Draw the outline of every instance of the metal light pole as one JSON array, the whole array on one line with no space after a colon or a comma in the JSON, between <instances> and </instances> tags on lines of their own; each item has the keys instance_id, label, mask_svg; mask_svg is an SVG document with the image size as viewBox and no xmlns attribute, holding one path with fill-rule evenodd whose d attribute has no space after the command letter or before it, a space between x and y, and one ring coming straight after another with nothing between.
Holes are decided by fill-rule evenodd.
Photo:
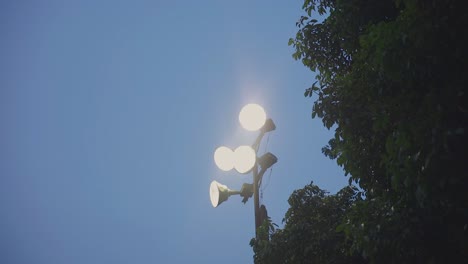
<instances>
[{"instance_id":1,"label":"metal light pole","mask_svg":"<svg viewBox=\"0 0 468 264\"><path fill-rule=\"evenodd\" d=\"M260 226L262 223L263 219L260 219L260 214L259 195L259 179L258 166L259 165L255 164L253 170L253 179L254 199L254 205L255 225L255 230L256 236L258 236L257 231Z\"/></svg>"},{"instance_id":2,"label":"metal light pole","mask_svg":"<svg viewBox=\"0 0 468 264\"><path fill-rule=\"evenodd\" d=\"M265 219L262 217L267 217L266 212L260 212L259 195L259 191L261 183L263 176L267 169L277 162L277 157L272 154L268 152L261 157L257 159L253 169L253 176L254 198L254 202L255 224L255 231L259 228ZM271 118L265 121L265 125L261 128L260 133L257 138L253 145L253 146L257 155L261 141L266 133L277 128ZM258 169L260 165L260 170Z\"/></svg>"},{"instance_id":3,"label":"metal light pole","mask_svg":"<svg viewBox=\"0 0 468 264\"><path fill-rule=\"evenodd\" d=\"M258 239L258 229L267 217L266 206L260 206L259 191L263 176L267 169L277 162L277 157L269 152L258 158L258 152L261 141L265 134L276 129L276 127L272 119L266 119L266 115L263 109L257 105L247 105L242 110L239 117L240 122L246 129L251 131L260 130L260 133L251 147L252 155L254 155L254 160L249 163L248 169L245 169L245 166L240 166L235 158L239 159L239 155L235 155L241 147L237 148L234 152L228 148L224 147L218 148L215 152L215 162L221 170L228 171L234 168L241 173L247 173L252 170L253 178L253 184L244 183L240 191L235 191L231 190L225 186L213 181L210 187L210 198L213 206L216 207L221 203L228 199L229 196L238 194L243 198L242 202L245 204L250 197L254 196L255 233ZM255 123L250 120L244 121L247 124L244 124L242 119L249 118L249 111L243 111L249 107L261 115L260 122ZM248 150L244 155L249 154ZM240 157L242 160L244 157Z\"/></svg>"}]
</instances>

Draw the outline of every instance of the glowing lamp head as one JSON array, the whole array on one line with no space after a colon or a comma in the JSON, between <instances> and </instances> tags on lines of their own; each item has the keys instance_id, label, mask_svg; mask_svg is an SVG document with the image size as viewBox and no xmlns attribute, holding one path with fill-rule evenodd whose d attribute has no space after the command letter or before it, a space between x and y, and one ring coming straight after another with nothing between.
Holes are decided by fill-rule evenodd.
<instances>
[{"instance_id":1,"label":"glowing lamp head","mask_svg":"<svg viewBox=\"0 0 468 264\"><path fill-rule=\"evenodd\" d=\"M220 183L216 181L212 181L210 185L210 197L211 203L213 207L216 207L223 202L227 200L229 196L236 194L240 194L240 192L231 190L225 185L221 184Z\"/></svg>"},{"instance_id":2,"label":"glowing lamp head","mask_svg":"<svg viewBox=\"0 0 468 264\"><path fill-rule=\"evenodd\" d=\"M254 150L249 146L239 146L234 152L234 168L241 174L249 172L254 166L256 161L256 154Z\"/></svg>"},{"instance_id":3,"label":"glowing lamp head","mask_svg":"<svg viewBox=\"0 0 468 264\"><path fill-rule=\"evenodd\" d=\"M226 147L222 146L222 147L217 148L214 154L214 161L218 168L224 171L228 171L233 169L234 167L234 152L230 149Z\"/></svg>"},{"instance_id":4,"label":"glowing lamp head","mask_svg":"<svg viewBox=\"0 0 468 264\"><path fill-rule=\"evenodd\" d=\"M213 207L217 207L219 204L220 192L218 188L219 183L215 181L212 181L210 185L210 199Z\"/></svg>"},{"instance_id":5,"label":"glowing lamp head","mask_svg":"<svg viewBox=\"0 0 468 264\"><path fill-rule=\"evenodd\" d=\"M239 120L243 128L244 128L249 131L256 131L263 127L265 123L266 119L266 114L264 110L260 105L256 104L248 104L242 108L239 115Z\"/></svg>"}]
</instances>

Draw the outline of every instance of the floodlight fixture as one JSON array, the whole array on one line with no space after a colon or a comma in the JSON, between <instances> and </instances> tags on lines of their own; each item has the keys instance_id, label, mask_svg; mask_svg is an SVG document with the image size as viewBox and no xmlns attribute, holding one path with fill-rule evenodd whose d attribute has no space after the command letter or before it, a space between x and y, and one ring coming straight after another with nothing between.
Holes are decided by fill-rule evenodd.
<instances>
[{"instance_id":1,"label":"floodlight fixture","mask_svg":"<svg viewBox=\"0 0 468 264\"><path fill-rule=\"evenodd\" d=\"M256 155L255 151L252 147L248 146L239 146L234 152L234 167L239 173L244 174L250 172L254 166L256 161Z\"/></svg>"},{"instance_id":2,"label":"floodlight fixture","mask_svg":"<svg viewBox=\"0 0 468 264\"><path fill-rule=\"evenodd\" d=\"M216 181L212 181L210 185L210 199L213 207L217 207L220 204L225 201L232 195L240 194L242 192L231 190L225 185L221 184L220 183Z\"/></svg>"},{"instance_id":3,"label":"floodlight fixture","mask_svg":"<svg viewBox=\"0 0 468 264\"><path fill-rule=\"evenodd\" d=\"M260 105L256 104L248 104L242 108L239 115L239 120L243 128L249 131L256 131L263 127L265 123L266 119L266 114L264 110Z\"/></svg>"},{"instance_id":4,"label":"floodlight fixture","mask_svg":"<svg viewBox=\"0 0 468 264\"><path fill-rule=\"evenodd\" d=\"M275 124L271 118L270 118L266 120L265 123L261 129L261 132L266 133L272 131L276 129L276 125Z\"/></svg>"},{"instance_id":5,"label":"floodlight fixture","mask_svg":"<svg viewBox=\"0 0 468 264\"><path fill-rule=\"evenodd\" d=\"M262 169L266 170L267 169L277 162L277 160L278 160L276 156L269 152L267 152L258 159L258 163Z\"/></svg>"},{"instance_id":6,"label":"floodlight fixture","mask_svg":"<svg viewBox=\"0 0 468 264\"><path fill-rule=\"evenodd\" d=\"M214 153L214 161L218 168L224 171L228 171L233 169L234 167L234 153L231 149L224 146L221 146L216 149Z\"/></svg>"},{"instance_id":7,"label":"floodlight fixture","mask_svg":"<svg viewBox=\"0 0 468 264\"><path fill-rule=\"evenodd\" d=\"M244 205L248 200L250 198L251 198L254 192L254 188L253 184L245 183L244 183L240 191L240 196L243 197L242 203L243 201Z\"/></svg>"}]
</instances>

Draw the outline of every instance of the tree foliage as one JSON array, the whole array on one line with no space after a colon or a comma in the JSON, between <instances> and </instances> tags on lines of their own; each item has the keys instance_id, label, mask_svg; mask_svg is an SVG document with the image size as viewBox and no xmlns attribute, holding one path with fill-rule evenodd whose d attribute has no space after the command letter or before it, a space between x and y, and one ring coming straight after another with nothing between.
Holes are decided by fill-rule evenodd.
<instances>
[{"instance_id":1,"label":"tree foliage","mask_svg":"<svg viewBox=\"0 0 468 264\"><path fill-rule=\"evenodd\" d=\"M468 18L465 14L464 1L448 0L433 1L403 0L368 1L364 0L304 0L303 10L307 13L296 23L299 29L296 37L288 42L296 49L293 57L317 73L316 82L304 92L306 97L315 97L311 116L321 118L325 127L335 129L335 135L322 150L325 155L337 161L351 180L362 189L365 199L354 202L355 206L339 221L338 232L346 237L347 252L351 256L356 252L372 263L468 263L468 171L467 160L468 106L466 90L468 83L468 35ZM314 12L329 15L321 22L310 17ZM293 228L287 225L278 233L291 232ZM314 237L304 243L317 243ZM276 243L274 234L269 244ZM254 248L256 255L263 252Z\"/></svg>"},{"instance_id":2,"label":"tree foliage","mask_svg":"<svg viewBox=\"0 0 468 264\"><path fill-rule=\"evenodd\" d=\"M337 227L351 207L356 201L361 200L360 193L356 188L351 186L344 188L335 195L329 195L317 186L312 183L301 189L294 191L288 200L290 207L285 216L284 221L285 225L284 229L275 229L275 225L269 219L260 227L259 236L263 239L254 239L250 242L256 252L255 259L255 263L308 263L312 262L317 263L362 263L363 259L358 255L349 255L347 252L350 245L346 240L344 233L340 233L336 232Z\"/></svg>"}]
</instances>

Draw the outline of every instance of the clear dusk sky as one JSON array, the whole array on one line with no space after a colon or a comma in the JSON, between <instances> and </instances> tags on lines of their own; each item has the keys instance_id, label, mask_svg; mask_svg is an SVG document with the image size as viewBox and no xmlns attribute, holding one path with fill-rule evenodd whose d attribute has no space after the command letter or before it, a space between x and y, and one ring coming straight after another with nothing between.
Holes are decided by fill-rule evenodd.
<instances>
[{"instance_id":1,"label":"clear dusk sky","mask_svg":"<svg viewBox=\"0 0 468 264\"><path fill-rule=\"evenodd\" d=\"M210 206L209 183L216 180L238 190L243 182L252 182L252 176L220 171L213 162L213 151L222 144L231 147L253 143L257 133L244 131L238 123L238 112L246 103L259 103L276 123L277 129L264 138L259 154L269 150L279 158L278 163L264 176L262 200L272 220L280 225L288 206L287 200L292 191L312 182L333 193L347 184L347 179L335 162L323 156L321 149L332 135L318 119L310 119L312 100L303 97L304 90L314 82L314 74L290 56L294 49L286 44L297 31L295 23L302 14L302 1L102 1L98 0L82 1L0 1L0 263L6 264L199 263L253 263L250 241L254 234L253 200L243 205L240 197L234 196L217 208Z\"/></svg>"}]
</instances>

